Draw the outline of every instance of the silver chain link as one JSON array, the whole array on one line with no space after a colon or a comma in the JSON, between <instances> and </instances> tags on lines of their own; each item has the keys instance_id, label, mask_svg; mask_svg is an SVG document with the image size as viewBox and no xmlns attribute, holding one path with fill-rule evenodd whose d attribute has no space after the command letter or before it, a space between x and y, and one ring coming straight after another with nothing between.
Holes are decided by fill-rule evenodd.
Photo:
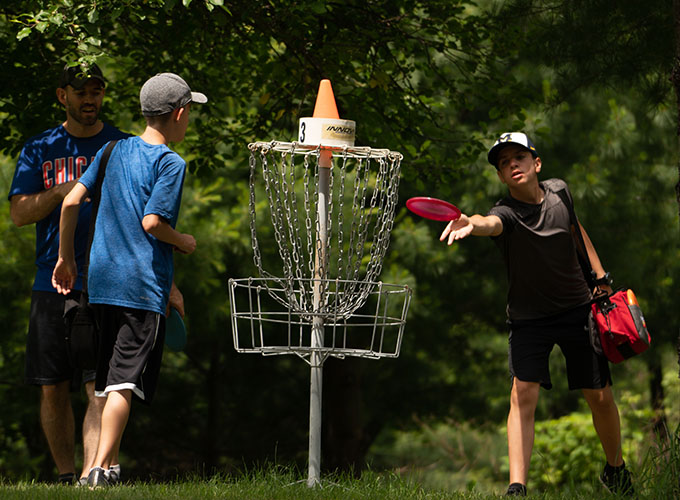
<instances>
[{"instance_id":1,"label":"silver chain link","mask_svg":"<svg viewBox=\"0 0 680 500\"><path fill-rule=\"evenodd\" d=\"M249 144L250 224L254 263L262 277L272 279L277 285L277 290L268 287L268 293L281 304L307 316L332 314L348 317L365 303L380 273L389 242L398 198L401 154L389 151L355 147L346 147L333 151L334 164L329 173L326 250L317 275L322 278L323 295L318 312L313 310L313 285L315 274L315 253L318 245L319 223L319 169L320 147L310 148L298 144L272 141ZM278 278L264 269L256 227L256 194L259 183L257 173L258 159L261 166L262 182L269 205L275 240L283 266L283 276ZM352 206L345 209L347 185L351 185ZM346 216L351 214L351 220L346 220Z\"/></svg>"}]
</instances>

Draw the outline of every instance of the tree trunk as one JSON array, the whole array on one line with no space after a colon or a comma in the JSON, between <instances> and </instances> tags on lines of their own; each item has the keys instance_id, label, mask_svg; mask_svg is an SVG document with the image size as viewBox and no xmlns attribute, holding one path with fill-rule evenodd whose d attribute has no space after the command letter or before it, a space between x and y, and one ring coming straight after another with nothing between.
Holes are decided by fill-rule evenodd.
<instances>
[{"instance_id":1,"label":"tree trunk","mask_svg":"<svg viewBox=\"0 0 680 500\"><path fill-rule=\"evenodd\" d=\"M680 145L680 0L674 0L673 3L674 27L675 37L675 54L674 63L671 76L671 80L676 94L676 105L678 112L678 122L676 130L676 134L678 138L678 142ZM678 213L680 219L680 160L677 161L678 175L679 179L676 185L676 195L678 206Z\"/></svg>"},{"instance_id":2,"label":"tree trunk","mask_svg":"<svg viewBox=\"0 0 680 500\"><path fill-rule=\"evenodd\" d=\"M676 104L678 112L678 125L676 129L676 134L678 138L678 145L680 145L680 0L674 0L673 5L675 44L675 56L671 79L675 90L676 98ZM678 207L679 220L680 218L680 157L677 161L678 175L679 180L676 186L676 196ZM680 378L680 332L679 330L677 349L679 370L678 375Z\"/></svg>"},{"instance_id":3,"label":"tree trunk","mask_svg":"<svg viewBox=\"0 0 680 500\"><path fill-rule=\"evenodd\" d=\"M362 377L362 360L348 357L342 361L331 357L325 362L324 369L323 407L322 466L326 471L350 473L356 477L360 476L364 463L366 450L365 441L363 406L361 385Z\"/></svg>"},{"instance_id":4,"label":"tree trunk","mask_svg":"<svg viewBox=\"0 0 680 500\"><path fill-rule=\"evenodd\" d=\"M215 429L219 428L218 418L220 401L219 386L221 380L220 373L220 362L219 349L213 349L210 359L209 368L205 376L205 383L207 407L207 412L205 429L203 437L202 451L201 455L207 471L211 474L216 470L219 464L219 454L218 445L219 441L216 437Z\"/></svg>"}]
</instances>

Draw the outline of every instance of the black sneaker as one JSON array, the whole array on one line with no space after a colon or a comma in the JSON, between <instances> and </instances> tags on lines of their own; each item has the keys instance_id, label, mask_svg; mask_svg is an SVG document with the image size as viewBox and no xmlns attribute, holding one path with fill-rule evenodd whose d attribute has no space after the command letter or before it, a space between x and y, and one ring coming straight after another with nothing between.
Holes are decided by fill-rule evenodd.
<instances>
[{"instance_id":1,"label":"black sneaker","mask_svg":"<svg viewBox=\"0 0 680 500\"><path fill-rule=\"evenodd\" d=\"M75 481L75 473L65 473L59 475L57 480L59 484L66 485L70 485L74 483Z\"/></svg>"},{"instance_id":2,"label":"black sneaker","mask_svg":"<svg viewBox=\"0 0 680 500\"><path fill-rule=\"evenodd\" d=\"M526 486L520 483L513 483L509 485L508 489L505 494L505 496L527 496L527 490Z\"/></svg>"},{"instance_id":3,"label":"black sneaker","mask_svg":"<svg viewBox=\"0 0 680 500\"><path fill-rule=\"evenodd\" d=\"M96 466L90 469L87 480L88 486L92 489L109 486L107 471L101 467Z\"/></svg>"},{"instance_id":4,"label":"black sneaker","mask_svg":"<svg viewBox=\"0 0 680 500\"><path fill-rule=\"evenodd\" d=\"M618 467L614 467L606 463L603 471L599 478L601 482L610 493L627 496L631 496L635 493L632 484L632 477L629 471L625 467L625 463Z\"/></svg>"}]
</instances>

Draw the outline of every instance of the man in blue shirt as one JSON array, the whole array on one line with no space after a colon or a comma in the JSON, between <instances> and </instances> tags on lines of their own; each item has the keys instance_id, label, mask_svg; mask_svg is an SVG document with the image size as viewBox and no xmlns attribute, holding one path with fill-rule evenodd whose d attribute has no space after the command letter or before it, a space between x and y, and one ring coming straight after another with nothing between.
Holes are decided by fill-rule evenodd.
<instances>
[{"instance_id":1,"label":"man in blue shirt","mask_svg":"<svg viewBox=\"0 0 680 500\"><path fill-rule=\"evenodd\" d=\"M57 98L66 110L66 120L61 124L29 139L25 144L18 161L9 194L11 219L18 226L36 224L36 274L32 290L31 311L26 351L25 383L41 387L40 406L40 421L62 482L72 482L75 477L75 460L74 456L75 428L69 390L72 380L79 377L78 372L71 364L66 346L63 316L66 297L57 293L51 283L51 275L57 259L59 222L61 202L90 164L98 150L110 140L128 137L124 133L100 120L99 115L105 93L105 81L100 68L94 65L88 68L64 66L56 92ZM94 397L94 370L82 374L88 397L88 404L83 423L84 474L89 470L97 446L102 405ZM89 226L90 203L86 203L80 210L75 244L79 273L72 297L77 299L81 289L82 268Z\"/></svg>"}]
</instances>

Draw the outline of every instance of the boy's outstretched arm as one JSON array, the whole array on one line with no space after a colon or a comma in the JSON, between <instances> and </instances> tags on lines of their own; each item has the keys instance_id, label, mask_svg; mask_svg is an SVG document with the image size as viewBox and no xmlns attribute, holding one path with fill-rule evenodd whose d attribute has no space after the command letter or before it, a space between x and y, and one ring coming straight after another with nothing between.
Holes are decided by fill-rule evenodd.
<instances>
[{"instance_id":1,"label":"boy's outstretched arm","mask_svg":"<svg viewBox=\"0 0 680 500\"><path fill-rule=\"evenodd\" d=\"M470 235L479 236L497 236L501 234L503 230L503 225L501 219L494 215L484 216L476 214L471 216L462 214L457 220L449 222L440 237L440 241L444 241L448 236L448 245L450 245L456 240L463 239Z\"/></svg>"},{"instance_id":2,"label":"boy's outstretched arm","mask_svg":"<svg viewBox=\"0 0 680 500\"><path fill-rule=\"evenodd\" d=\"M77 267L75 259L74 243L75 233L80 205L87 196L88 192L87 188L81 183L76 183L72 190L66 196L62 204L60 220L59 241L59 256L53 272L52 281L52 285L56 288L57 292L65 295L71 292L77 278Z\"/></svg>"},{"instance_id":3,"label":"boy's outstretched arm","mask_svg":"<svg viewBox=\"0 0 680 500\"><path fill-rule=\"evenodd\" d=\"M160 216L156 214L147 214L142 221L142 225L145 231L159 240L174 246L180 252L186 254L192 253L196 247L196 241L192 235L178 232Z\"/></svg>"}]
</instances>

